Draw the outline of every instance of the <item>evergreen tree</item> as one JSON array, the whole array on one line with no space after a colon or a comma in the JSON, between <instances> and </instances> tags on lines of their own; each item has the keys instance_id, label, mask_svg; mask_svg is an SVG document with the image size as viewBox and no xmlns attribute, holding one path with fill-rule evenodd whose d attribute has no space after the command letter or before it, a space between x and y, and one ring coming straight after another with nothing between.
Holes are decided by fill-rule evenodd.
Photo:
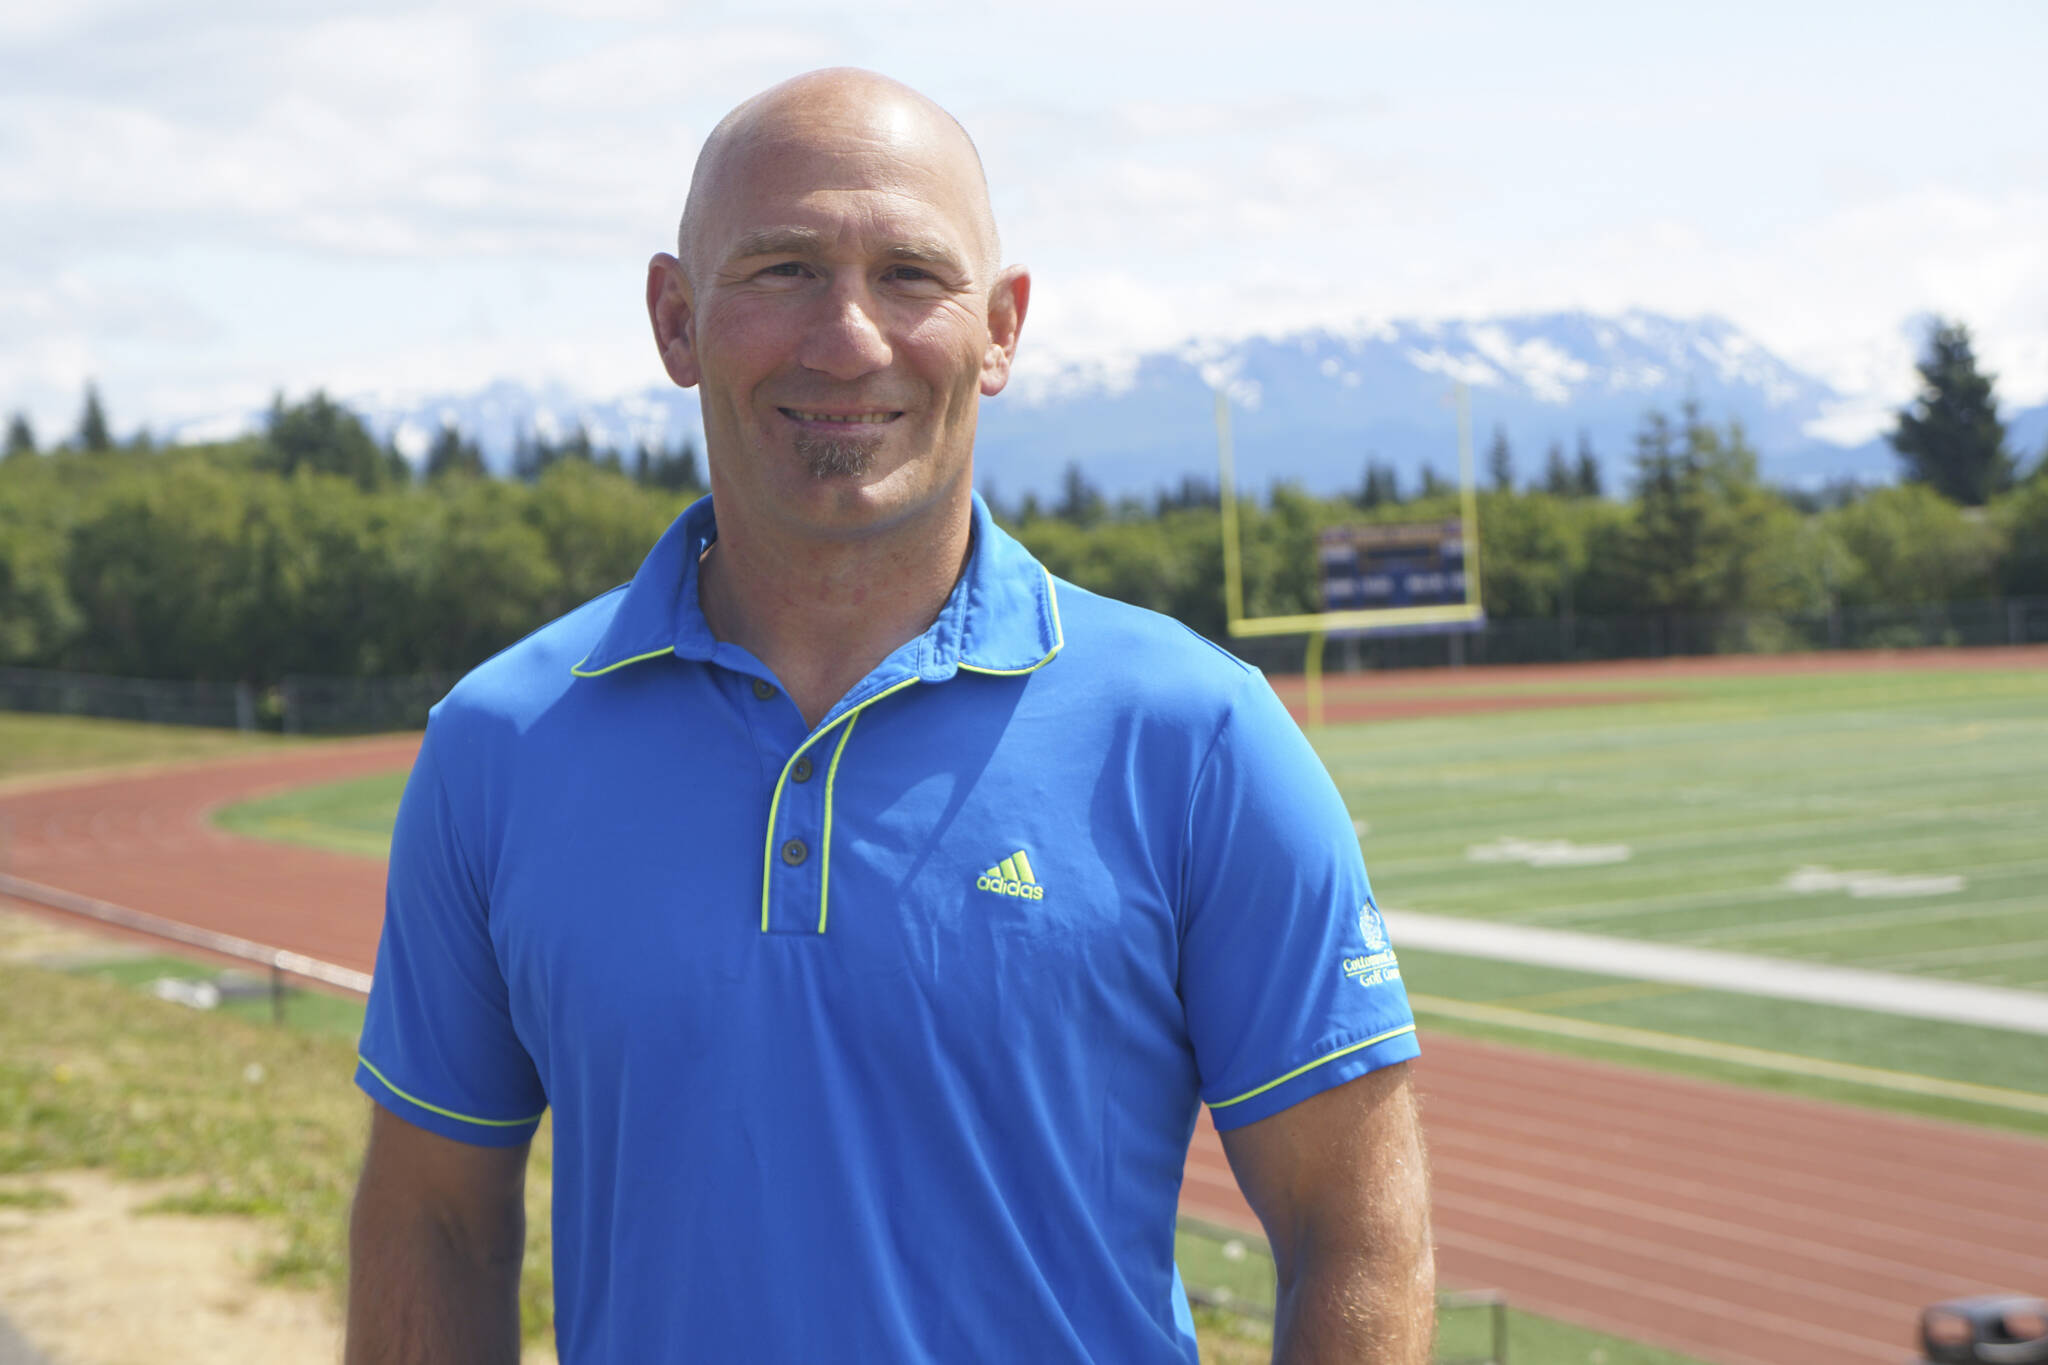
<instances>
[{"instance_id":1,"label":"evergreen tree","mask_svg":"<svg viewBox=\"0 0 2048 1365\"><path fill-rule=\"evenodd\" d=\"M1547 453L1542 486L1545 492L1555 496L1569 498L1577 495L1578 488L1572 467L1568 461L1561 443L1553 441Z\"/></svg>"},{"instance_id":2,"label":"evergreen tree","mask_svg":"<svg viewBox=\"0 0 2048 1365\"><path fill-rule=\"evenodd\" d=\"M705 486L700 470L698 453L693 439L686 434L675 447L664 450L654 450L643 442L636 453L633 474L635 481L645 486L678 493L702 491Z\"/></svg>"},{"instance_id":3,"label":"evergreen tree","mask_svg":"<svg viewBox=\"0 0 2048 1365\"><path fill-rule=\"evenodd\" d=\"M38 451L34 432L27 414L17 411L10 417L5 444L5 457L10 459L37 455Z\"/></svg>"},{"instance_id":4,"label":"evergreen tree","mask_svg":"<svg viewBox=\"0 0 2048 1365\"><path fill-rule=\"evenodd\" d=\"M1367 510L1382 506L1398 504L1401 500L1397 471L1393 467L1369 458L1365 468L1363 484L1355 499L1358 506Z\"/></svg>"},{"instance_id":5,"label":"evergreen tree","mask_svg":"<svg viewBox=\"0 0 2048 1365\"><path fill-rule=\"evenodd\" d=\"M1425 463L1421 471L1421 485L1419 497L1427 499L1449 494L1455 491L1454 487L1439 476L1432 465Z\"/></svg>"},{"instance_id":6,"label":"evergreen tree","mask_svg":"<svg viewBox=\"0 0 2048 1365\"><path fill-rule=\"evenodd\" d=\"M430 448L425 461L424 477L431 482L456 473L482 478L487 472L478 444L464 437L455 423L445 423Z\"/></svg>"},{"instance_id":7,"label":"evergreen tree","mask_svg":"<svg viewBox=\"0 0 2048 1365\"><path fill-rule=\"evenodd\" d=\"M1070 462L1063 473L1060 499L1054 510L1054 515L1077 526L1090 527L1101 521L1107 510L1105 501L1099 489L1088 480L1077 462Z\"/></svg>"},{"instance_id":8,"label":"evergreen tree","mask_svg":"<svg viewBox=\"0 0 2048 1365\"><path fill-rule=\"evenodd\" d=\"M324 391L317 391L302 403L287 407L281 394L275 396L269 417L265 465L288 476L302 469L348 478L367 491L391 481L393 473L391 454L380 447L354 412L328 398Z\"/></svg>"},{"instance_id":9,"label":"evergreen tree","mask_svg":"<svg viewBox=\"0 0 2048 1365\"><path fill-rule=\"evenodd\" d=\"M1161 517L1175 511L1203 508L1213 509L1220 506L1220 494L1217 485L1194 475L1183 475L1178 486L1166 486L1159 489L1155 496L1154 516Z\"/></svg>"},{"instance_id":10,"label":"evergreen tree","mask_svg":"<svg viewBox=\"0 0 2048 1365\"><path fill-rule=\"evenodd\" d=\"M112 449L113 444L107 421L96 386L89 382L86 388L84 405L74 442L77 448L89 452L104 452Z\"/></svg>"},{"instance_id":11,"label":"evergreen tree","mask_svg":"<svg viewBox=\"0 0 2048 1365\"><path fill-rule=\"evenodd\" d=\"M1497 425L1488 454L1488 469L1492 487L1499 492L1512 491L1514 484L1513 456L1507 435L1503 427Z\"/></svg>"},{"instance_id":12,"label":"evergreen tree","mask_svg":"<svg viewBox=\"0 0 2048 1365\"><path fill-rule=\"evenodd\" d=\"M1599 463L1587 433L1581 431L1578 442L1575 481L1577 495L1584 498L1596 499L1603 496L1602 478Z\"/></svg>"},{"instance_id":13,"label":"evergreen tree","mask_svg":"<svg viewBox=\"0 0 2048 1365\"><path fill-rule=\"evenodd\" d=\"M1970 335L1964 324L1937 320L1918 366L1921 390L1911 405L1899 413L1891 443L1904 464L1906 481L1925 483L1951 501L1977 507L2012 486L2014 469L1993 392L1994 376L1978 370Z\"/></svg>"}]
</instances>

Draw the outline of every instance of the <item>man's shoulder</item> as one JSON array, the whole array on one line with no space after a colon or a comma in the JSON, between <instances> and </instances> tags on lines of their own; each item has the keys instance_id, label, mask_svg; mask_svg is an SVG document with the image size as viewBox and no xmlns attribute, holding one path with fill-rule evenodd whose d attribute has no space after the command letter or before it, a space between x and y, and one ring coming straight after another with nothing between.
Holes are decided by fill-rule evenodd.
<instances>
[{"instance_id":1,"label":"man's shoulder","mask_svg":"<svg viewBox=\"0 0 2048 1365\"><path fill-rule=\"evenodd\" d=\"M1190 720L1210 718L1227 709L1259 675L1257 669L1172 617L1095 593L1055 577L1064 661L1073 672L1086 675L1095 685L1115 688L1112 694L1153 711L1178 712Z\"/></svg>"},{"instance_id":2,"label":"man's shoulder","mask_svg":"<svg viewBox=\"0 0 2048 1365\"><path fill-rule=\"evenodd\" d=\"M475 667L461 679L435 709L435 718L444 725L459 717L474 721L498 720L522 726L554 705L578 680L573 670L606 631L624 596L626 585L619 585L543 625Z\"/></svg>"}]
</instances>

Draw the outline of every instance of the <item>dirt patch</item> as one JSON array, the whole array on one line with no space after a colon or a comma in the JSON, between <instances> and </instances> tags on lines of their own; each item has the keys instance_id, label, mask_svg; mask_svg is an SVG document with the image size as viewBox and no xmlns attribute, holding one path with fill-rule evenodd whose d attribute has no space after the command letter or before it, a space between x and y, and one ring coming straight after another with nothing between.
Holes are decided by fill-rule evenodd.
<instances>
[{"instance_id":1,"label":"dirt patch","mask_svg":"<svg viewBox=\"0 0 2048 1365\"><path fill-rule=\"evenodd\" d=\"M249 1218L140 1212L154 1201L190 1188L177 1182L125 1182L95 1171L0 1178L0 1307L17 1331L56 1365L156 1365L170 1359L206 1360L211 1365L274 1365L278 1362L333 1362L341 1359L342 1335L336 1307L322 1294L261 1283L252 1269L271 1247L267 1230ZM553 1351L537 1347L523 1355L523 1365L552 1365Z\"/></svg>"},{"instance_id":2,"label":"dirt patch","mask_svg":"<svg viewBox=\"0 0 2048 1365\"><path fill-rule=\"evenodd\" d=\"M318 1294L257 1284L251 1268L268 1247L261 1227L243 1218L137 1214L137 1209L183 1187L161 1183L126 1183L98 1173L73 1172L0 1181L0 1191L48 1190L62 1197L57 1207L0 1207L0 1307L27 1339L61 1365L152 1365L171 1358L201 1358L224 1365L269 1365L282 1360L315 1362L340 1358L340 1331L333 1310Z\"/></svg>"}]
</instances>

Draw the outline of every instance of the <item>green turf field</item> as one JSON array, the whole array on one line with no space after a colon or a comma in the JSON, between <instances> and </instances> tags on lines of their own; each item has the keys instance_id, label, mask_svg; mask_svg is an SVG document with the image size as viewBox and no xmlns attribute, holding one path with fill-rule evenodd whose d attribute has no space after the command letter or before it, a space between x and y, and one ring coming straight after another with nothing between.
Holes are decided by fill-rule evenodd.
<instances>
[{"instance_id":1,"label":"green turf field","mask_svg":"<svg viewBox=\"0 0 2048 1365\"><path fill-rule=\"evenodd\" d=\"M310 787L223 808L215 817L220 825L236 833L382 859L386 856L406 773L387 773Z\"/></svg>"},{"instance_id":2,"label":"green turf field","mask_svg":"<svg viewBox=\"0 0 2048 1365\"><path fill-rule=\"evenodd\" d=\"M2038 989L2048 987L2048 670L1726 677L1661 683L1674 701L1325 727L1315 738L1362 830L1377 893L1385 906Z\"/></svg>"},{"instance_id":3,"label":"green turf field","mask_svg":"<svg viewBox=\"0 0 2048 1365\"><path fill-rule=\"evenodd\" d=\"M299 741L271 735L175 726L0 711L0 781L60 773L147 763L183 761L264 750Z\"/></svg>"}]
</instances>

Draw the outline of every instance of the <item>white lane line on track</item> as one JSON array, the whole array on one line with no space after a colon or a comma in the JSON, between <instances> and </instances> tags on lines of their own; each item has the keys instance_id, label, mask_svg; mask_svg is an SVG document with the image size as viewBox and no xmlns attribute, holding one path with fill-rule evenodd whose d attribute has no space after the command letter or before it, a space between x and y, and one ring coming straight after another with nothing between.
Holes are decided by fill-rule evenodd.
<instances>
[{"instance_id":1,"label":"white lane line on track","mask_svg":"<svg viewBox=\"0 0 2048 1365\"><path fill-rule=\"evenodd\" d=\"M1539 1251L1448 1228L1438 1230L1438 1244L1479 1252L1516 1266L1524 1266L1620 1295L1657 1302L1721 1322L1738 1322L1785 1337L1811 1342L1832 1353L1821 1358L1839 1361L1852 1351L1855 1359L1897 1365L1900 1348L1889 1340L1855 1336L1814 1326L1810 1323L1757 1309L1754 1305L1684 1291L1589 1267ZM1706 1346L1707 1350L1724 1360L1729 1358L1721 1347Z\"/></svg>"},{"instance_id":2,"label":"white lane line on track","mask_svg":"<svg viewBox=\"0 0 2048 1365\"><path fill-rule=\"evenodd\" d=\"M1647 1268L1651 1262L1670 1267L1686 1284L1695 1285L1707 1277L1774 1292L1779 1299L1792 1296L1862 1314L1879 1316L1898 1307L1896 1302L1824 1281L1754 1267L1719 1256L1690 1251L1599 1226L1533 1212L1515 1204L1439 1190L1435 1196L1436 1204L1541 1235L1544 1245L1562 1250L1571 1244L1624 1255ZM1910 1271L1901 1278L1918 1283L1920 1275Z\"/></svg>"},{"instance_id":3,"label":"white lane line on track","mask_svg":"<svg viewBox=\"0 0 2048 1365\"><path fill-rule=\"evenodd\" d=\"M1864 1275L1932 1277L1948 1292L1959 1294L1981 1290L1984 1282L1974 1277L1929 1271L1927 1267L1804 1237L1672 1208L1667 1205L1601 1191L1582 1181L1563 1182L1504 1170L1487 1156L1474 1159L1441 1156L1447 1145L1432 1140L1432 1171L1474 1184L1499 1186L1514 1194L1550 1199L1613 1215L1775 1251L1787 1251ZM1475 1150L1485 1154L1486 1146L1476 1145Z\"/></svg>"},{"instance_id":4,"label":"white lane line on track","mask_svg":"<svg viewBox=\"0 0 2048 1365\"><path fill-rule=\"evenodd\" d=\"M1971 1257L1993 1255L2010 1274L2048 1274L2048 1260L2002 1250L1987 1253L1982 1237L1970 1240L1923 1229L1918 1223L1884 1222L1861 1214L1803 1203L1794 1198L1741 1188L1741 1181L1724 1179L1715 1183L1675 1176L1659 1171L1630 1169L1577 1155L1523 1148L1519 1152L1523 1159L1573 1181L1635 1187L1646 1191L1646 1197L1686 1198L1708 1206L1742 1209L1767 1216L1815 1219L1827 1226L1865 1238L1872 1243L1901 1242L1966 1263ZM1440 1131L1432 1135L1433 1144L1465 1147L1484 1156L1491 1151L1491 1138L1467 1138Z\"/></svg>"},{"instance_id":5,"label":"white lane line on track","mask_svg":"<svg viewBox=\"0 0 2048 1365\"><path fill-rule=\"evenodd\" d=\"M1567 1119L1559 1119L1554 1095L1530 1096L1495 1087L1484 1122L1533 1146L1594 1155L1617 1170L1636 1170L1644 1159L1643 1175L1653 1178L1671 1158L1683 1157L1688 1171L1713 1174L1740 1187L1770 1182L1784 1188L1783 1198L1862 1202L1884 1210L1967 1222L1976 1234L2004 1229L2024 1242L2035 1241L2048 1212L2048 1199L2036 1180L2044 1151L2034 1143L2035 1162L1988 1176L1955 1168L1951 1150L1917 1146L1895 1159L1880 1152L1842 1150L1842 1138L1828 1132L1799 1131L1789 1123L1778 1133L1699 1121L1667 1108L1646 1113L1646 1101L1616 1102L1583 1085L1572 1085ZM1925 1193L1925 1170L1941 1171L1939 1194ZM1844 1178L1844 1162L1854 1160L1855 1178ZM1854 1124L1853 1113L1840 1122Z\"/></svg>"}]
</instances>

